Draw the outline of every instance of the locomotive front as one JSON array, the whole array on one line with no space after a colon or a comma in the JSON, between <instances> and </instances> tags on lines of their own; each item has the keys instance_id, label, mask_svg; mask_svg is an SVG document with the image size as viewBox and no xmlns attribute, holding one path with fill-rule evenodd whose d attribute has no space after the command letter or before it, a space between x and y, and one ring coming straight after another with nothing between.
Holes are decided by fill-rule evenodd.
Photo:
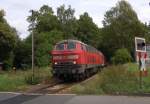
<instances>
[{"instance_id":1,"label":"locomotive front","mask_svg":"<svg viewBox=\"0 0 150 104\"><path fill-rule=\"evenodd\" d=\"M75 74L80 73L80 71L82 68L80 64L79 65L80 61L80 51L78 42L71 40L66 40L62 41L56 44L53 51L52 52L52 65L53 69L52 71L53 75L59 78L64 77L68 77L66 76L71 75Z\"/></svg>"}]
</instances>

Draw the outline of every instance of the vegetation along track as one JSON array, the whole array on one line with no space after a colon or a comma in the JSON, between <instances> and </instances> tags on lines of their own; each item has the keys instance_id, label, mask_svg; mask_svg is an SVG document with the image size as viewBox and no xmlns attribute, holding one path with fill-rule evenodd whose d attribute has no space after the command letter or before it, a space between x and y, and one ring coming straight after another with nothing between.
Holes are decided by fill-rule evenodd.
<instances>
[{"instance_id":1,"label":"vegetation along track","mask_svg":"<svg viewBox=\"0 0 150 104\"><path fill-rule=\"evenodd\" d=\"M49 83L50 84L43 84L45 85L42 84L38 86L39 85L37 85L28 91L26 92L29 93L44 94L57 94L62 92L63 94L63 90L65 90L69 88L70 88L76 84L83 83L93 78L96 74L84 80L76 82L66 82L53 78L52 79Z\"/></svg>"}]
</instances>

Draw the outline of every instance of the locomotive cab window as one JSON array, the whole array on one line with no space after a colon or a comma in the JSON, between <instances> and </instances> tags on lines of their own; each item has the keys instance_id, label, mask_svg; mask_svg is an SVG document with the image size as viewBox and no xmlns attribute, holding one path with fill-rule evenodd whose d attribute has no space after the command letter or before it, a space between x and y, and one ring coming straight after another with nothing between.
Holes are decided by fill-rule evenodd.
<instances>
[{"instance_id":1,"label":"locomotive cab window","mask_svg":"<svg viewBox=\"0 0 150 104\"><path fill-rule=\"evenodd\" d=\"M76 47L76 43L74 42L68 42L67 47L68 50L75 49Z\"/></svg>"},{"instance_id":2,"label":"locomotive cab window","mask_svg":"<svg viewBox=\"0 0 150 104\"><path fill-rule=\"evenodd\" d=\"M57 50L64 50L64 43L59 43L61 44L57 44L55 48Z\"/></svg>"}]
</instances>

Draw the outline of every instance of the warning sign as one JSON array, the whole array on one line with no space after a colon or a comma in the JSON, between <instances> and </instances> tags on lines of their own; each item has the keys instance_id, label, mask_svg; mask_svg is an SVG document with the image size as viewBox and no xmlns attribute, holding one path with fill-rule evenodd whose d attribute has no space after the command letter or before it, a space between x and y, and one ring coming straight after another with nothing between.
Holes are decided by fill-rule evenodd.
<instances>
[{"instance_id":1,"label":"warning sign","mask_svg":"<svg viewBox=\"0 0 150 104\"><path fill-rule=\"evenodd\" d=\"M140 37L135 37L135 51L136 59L137 63L139 63L141 56L141 54L146 52L145 39ZM139 56L139 54L140 54L140 55Z\"/></svg>"}]
</instances>

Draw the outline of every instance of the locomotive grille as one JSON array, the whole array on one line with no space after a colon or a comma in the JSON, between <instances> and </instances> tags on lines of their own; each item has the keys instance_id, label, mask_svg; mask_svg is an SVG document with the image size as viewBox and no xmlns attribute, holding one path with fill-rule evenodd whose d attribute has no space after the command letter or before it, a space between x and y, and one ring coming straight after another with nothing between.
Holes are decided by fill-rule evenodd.
<instances>
[{"instance_id":1,"label":"locomotive grille","mask_svg":"<svg viewBox=\"0 0 150 104\"><path fill-rule=\"evenodd\" d=\"M75 68L79 68L79 65L75 64L72 63L74 62L58 62L57 65L52 66L57 69L67 69L70 68L68 69Z\"/></svg>"},{"instance_id":2,"label":"locomotive grille","mask_svg":"<svg viewBox=\"0 0 150 104\"><path fill-rule=\"evenodd\" d=\"M59 62L58 65L73 65L73 62Z\"/></svg>"}]
</instances>

